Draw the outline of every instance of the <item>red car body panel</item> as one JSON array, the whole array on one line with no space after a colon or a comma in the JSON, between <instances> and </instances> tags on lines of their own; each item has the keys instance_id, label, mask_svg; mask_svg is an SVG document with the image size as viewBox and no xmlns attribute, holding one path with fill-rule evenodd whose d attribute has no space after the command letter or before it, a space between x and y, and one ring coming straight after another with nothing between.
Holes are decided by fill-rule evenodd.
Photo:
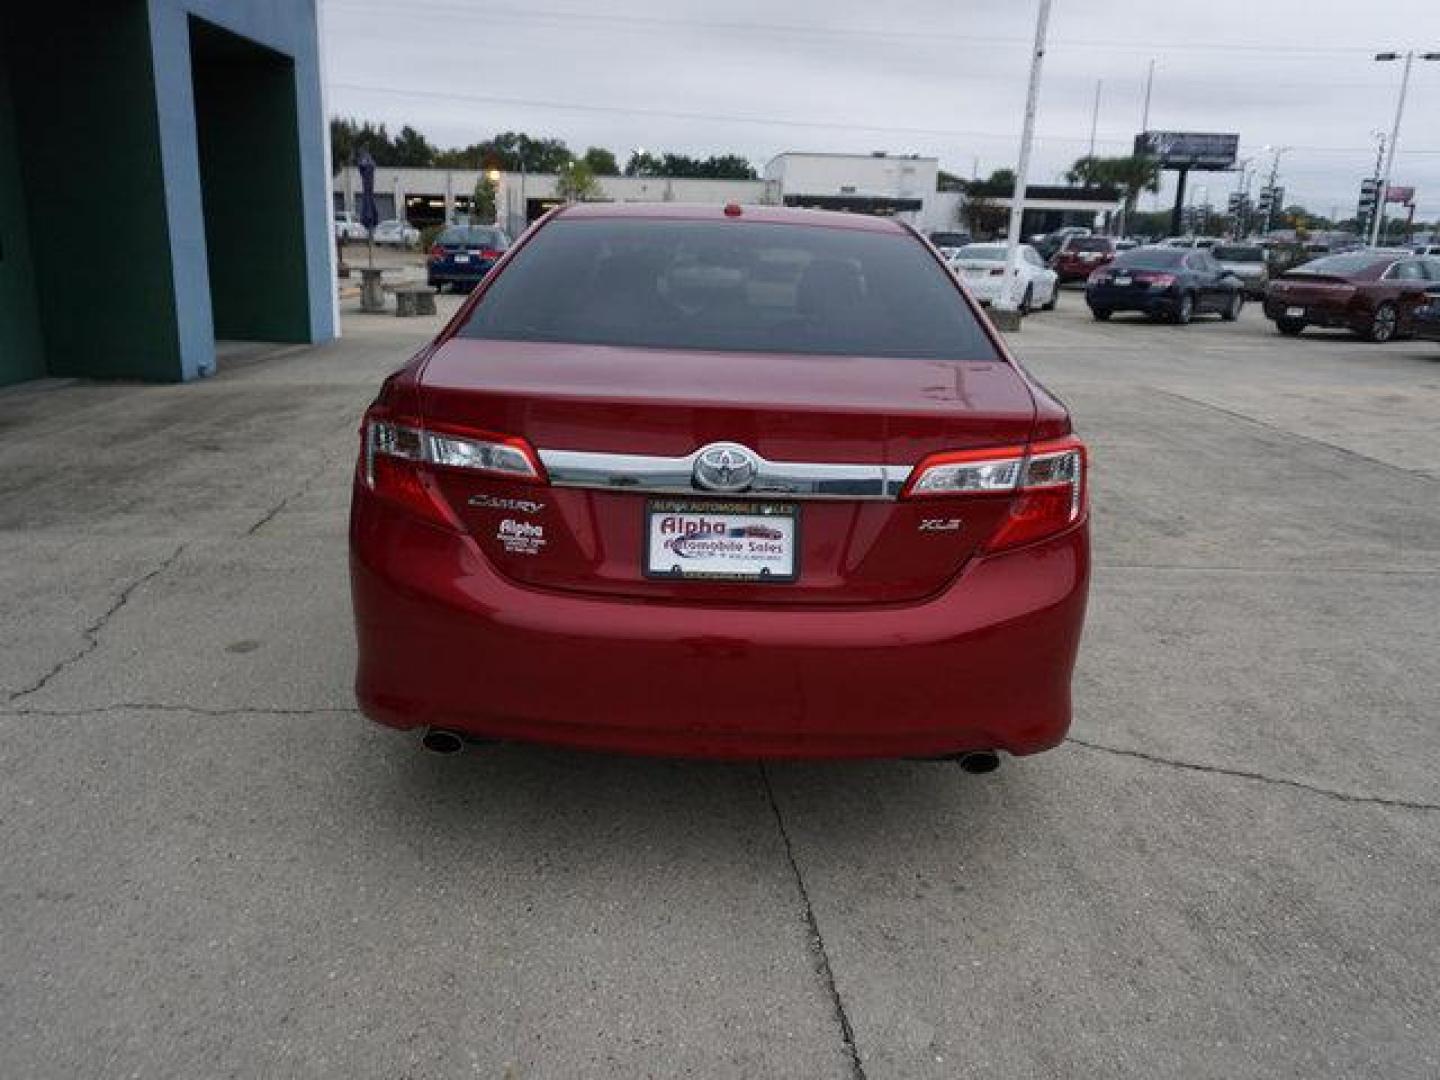
<instances>
[{"instance_id":1,"label":"red car body panel","mask_svg":"<svg viewBox=\"0 0 1440 1080\"><path fill-rule=\"evenodd\" d=\"M795 581L672 580L643 573L647 493L555 485L448 468L430 468L423 481L445 516L437 523L404 511L372 489L361 458L351 505L351 572L359 652L357 696L368 717L395 728L441 727L473 735L639 753L736 758L933 756L990 748L1023 755L1056 745L1069 727L1071 675L1083 622L1089 567L1087 515L1036 542L997 552L986 546L1016 505L1012 496L799 500ZM1069 434L1069 413L1014 362L985 322L997 359L958 361L628 348L457 337L455 331L544 223L517 243L437 339L386 382L378 407L441 430L461 426L523 438L544 455L565 452L682 457L711 442L739 442L772 462L841 462L909 469L933 453L1029 445ZM904 227L879 219L769 208L744 209L748 221L896 233ZM668 206L566 209L581 217L714 218L720 210ZM545 538L541 549L512 542L519 526ZM955 284L957 302L978 310Z\"/></svg>"},{"instance_id":2,"label":"red car body panel","mask_svg":"<svg viewBox=\"0 0 1440 1080\"><path fill-rule=\"evenodd\" d=\"M1069 241L1053 257L1051 265L1061 283L1087 279L1092 272L1111 263L1115 259L1116 251L1113 243L1103 238L1087 237L1083 239L1088 246L1099 247L1102 243L1106 246L1101 250L1083 250L1069 246Z\"/></svg>"}]
</instances>

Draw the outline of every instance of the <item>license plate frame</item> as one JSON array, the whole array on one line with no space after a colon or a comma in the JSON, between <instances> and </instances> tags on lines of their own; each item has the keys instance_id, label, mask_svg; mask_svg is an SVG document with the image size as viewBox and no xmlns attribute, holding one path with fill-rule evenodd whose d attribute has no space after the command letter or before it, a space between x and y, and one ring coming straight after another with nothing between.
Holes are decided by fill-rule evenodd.
<instances>
[{"instance_id":1,"label":"license plate frame","mask_svg":"<svg viewBox=\"0 0 1440 1080\"><path fill-rule=\"evenodd\" d=\"M653 498L646 501L643 513L644 550L641 568L644 578L655 580L744 583L749 584L790 584L798 580L801 568L801 511L798 503L745 500L698 500L682 498ZM667 539L688 539L700 544L715 542L725 544L788 543L788 550L775 553L780 557L771 559L768 553L753 553L742 548L702 550L682 558L693 560L689 566L682 562L663 563L661 553ZM684 520L709 519L708 524L724 526L724 533L680 532L667 538L662 530L665 516ZM781 536L734 534L736 529L772 530Z\"/></svg>"},{"instance_id":2,"label":"license plate frame","mask_svg":"<svg viewBox=\"0 0 1440 1080\"><path fill-rule=\"evenodd\" d=\"M468 254L454 254L452 257L453 262L457 264L467 264L471 262L471 256Z\"/></svg>"},{"instance_id":3,"label":"license plate frame","mask_svg":"<svg viewBox=\"0 0 1440 1080\"><path fill-rule=\"evenodd\" d=\"M1291 319L1304 318L1307 310L1301 306L1287 306L1285 310L1285 317Z\"/></svg>"}]
</instances>

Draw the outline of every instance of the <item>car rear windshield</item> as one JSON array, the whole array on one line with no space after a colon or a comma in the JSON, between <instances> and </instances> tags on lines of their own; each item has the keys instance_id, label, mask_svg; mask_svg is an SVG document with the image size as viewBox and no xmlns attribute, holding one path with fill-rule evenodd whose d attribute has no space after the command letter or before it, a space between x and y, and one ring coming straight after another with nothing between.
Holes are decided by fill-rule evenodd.
<instances>
[{"instance_id":1,"label":"car rear windshield","mask_svg":"<svg viewBox=\"0 0 1440 1080\"><path fill-rule=\"evenodd\" d=\"M1111 266L1115 268L1152 269L1161 270L1178 268L1191 253L1189 249L1177 248L1139 248L1118 253Z\"/></svg>"},{"instance_id":2,"label":"car rear windshield","mask_svg":"<svg viewBox=\"0 0 1440 1080\"><path fill-rule=\"evenodd\" d=\"M561 219L540 229L485 292L458 334L471 338L677 349L875 356L932 359L998 360L998 353L947 271L913 236L903 233L756 222L613 219Z\"/></svg>"},{"instance_id":3,"label":"car rear windshield","mask_svg":"<svg viewBox=\"0 0 1440 1080\"><path fill-rule=\"evenodd\" d=\"M1378 258L1372 253L1346 253L1325 256L1305 263L1291 270L1289 274L1311 274L1345 276L1364 272L1379 263L1387 263L1393 260L1393 256L1389 258Z\"/></svg>"},{"instance_id":4,"label":"car rear windshield","mask_svg":"<svg viewBox=\"0 0 1440 1080\"><path fill-rule=\"evenodd\" d=\"M1070 251L1097 252L1107 252L1113 250L1113 242L1107 238L1081 237L1071 237L1066 244L1066 249Z\"/></svg>"},{"instance_id":5,"label":"car rear windshield","mask_svg":"<svg viewBox=\"0 0 1440 1080\"><path fill-rule=\"evenodd\" d=\"M962 260L1003 262L1006 258L1007 248L990 245L971 245L962 248L955 254L954 258Z\"/></svg>"},{"instance_id":6,"label":"car rear windshield","mask_svg":"<svg viewBox=\"0 0 1440 1080\"><path fill-rule=\"evenodd\" d=\"M1264 262L1265 258L1263 248L1251 246L1234 246L1218 245L1211 250L1214 257L1222 261L1245 262Z\"/></svg>"},{"instance_id":7,"label":"car rear windshield","mask_svg":"<svg viewBox=\"0 0 1440 1080\"><path fill-rule=\"evenodd\" d=\"M462 245L479 246L497 249L503 249L508 245L504 234L498 230L478 227L448 227L440 233L436 242L443 245Z\"/></svg>"}]
</instances>

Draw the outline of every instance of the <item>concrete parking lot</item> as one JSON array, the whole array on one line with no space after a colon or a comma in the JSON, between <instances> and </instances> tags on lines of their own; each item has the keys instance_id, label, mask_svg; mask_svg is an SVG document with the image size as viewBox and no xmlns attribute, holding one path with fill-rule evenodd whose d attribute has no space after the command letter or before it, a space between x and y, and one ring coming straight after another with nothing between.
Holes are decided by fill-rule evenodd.
<instances>
[{"instance_id":1,"label":"concrete parking lot","mask_svg":"<svg viewBox=\"0 0 1440 1080\"><path fill-rule=\"evenodd\" d=\"M1072 406L1093 449L1096 567L1071 743L983 778L927 763L732 765L626 759L512 746L440 760L354 713L344 531L356 420L379 380L438 324L347 313L344 340L320 347L231 354L215 378L190 386L29 385L0 394L0 1076L41 1078L240 1076L1346 1077L1431 1078L1440 1073L1440 661L1440 346L1420 341L1368 346L1342 334L1280 339L1252 306L1237 324L1091 323L1075 291L1052 313L1033 316L1013 342L1025 363Z\"/></svg>"}]
</instances>

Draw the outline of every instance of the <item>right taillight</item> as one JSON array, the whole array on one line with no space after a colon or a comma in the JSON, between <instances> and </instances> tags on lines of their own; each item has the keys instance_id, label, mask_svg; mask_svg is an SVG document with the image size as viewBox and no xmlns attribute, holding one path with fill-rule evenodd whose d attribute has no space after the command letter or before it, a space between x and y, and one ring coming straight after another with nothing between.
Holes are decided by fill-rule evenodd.
<instances>
[{"instance_id":1,"label":"right taillight","mask_svg":"<svg viewBox=\"0 0 1440 1080\"><path fill-rule=\"evenodd\" d=\"M421 425L418 421L391 415L378 407L367 414L362 429L361 480L379 496L396 503L430 521L453 528L459 526L431 471L447 470L530 483L547 483L547 478L536 454L525 439L451 425Z\"/></svg>"},{"instance_id":2,"label":"right taillight","mask_svg":"<svg viewBox=\"0 0 1440 1080\"><path fill-rule=\"evenodd\" d=\"M1072 435L1028 446L949 452L929 456L915 468L901 498L922 499L943 497L1001 495L1011 497L1010 509L984 547L991 552L1031 543L1063 531L1080 520L1086 509L1086 453L1084 445Z\"/></svg>"}]
</instances>

